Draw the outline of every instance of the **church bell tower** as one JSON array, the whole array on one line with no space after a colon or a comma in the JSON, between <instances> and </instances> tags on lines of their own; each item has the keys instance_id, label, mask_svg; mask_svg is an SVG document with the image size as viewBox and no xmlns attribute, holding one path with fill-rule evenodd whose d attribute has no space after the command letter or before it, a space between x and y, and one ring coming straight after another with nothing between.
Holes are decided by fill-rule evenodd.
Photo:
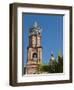
<instances>
[{"instance_id":1,"label":"church bell tower","mask_svg":"<svg viewBox=\"0 0 74 90\"><path fill-rule=\"evenodd\" d=\"M42 38L41 33L41 28L37 23L36 21L33 26L29 29L29 45L27 49L27 60L26 73L29 74L37 74L37 65L42 63L42 52L41 39Z\"/></svg>"}]
</instances>

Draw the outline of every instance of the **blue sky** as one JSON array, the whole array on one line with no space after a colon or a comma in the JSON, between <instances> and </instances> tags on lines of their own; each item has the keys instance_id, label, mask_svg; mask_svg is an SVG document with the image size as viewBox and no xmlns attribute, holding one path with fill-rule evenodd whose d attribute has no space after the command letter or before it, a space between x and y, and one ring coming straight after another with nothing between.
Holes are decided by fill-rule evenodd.
<instances>
[{"instance_id":1,"label":"blue sky","mask_svg":"<svg viewBox=\"0 0 74 90\"><path fill-rule=\"evenodd\" d=\"M55 59L57 57L59 52L63 55L63 16L61 15L45 15L41 14L43 15L39 14L41 15L37 14L24 14L23 12L23 20L22 18L23 22L23 33L24 37L23 35L24 41L24 49L23 47L24 51L24 63L28 62L27 61L27 47L29 43L28 40L29 29L32 25L33 27L33 25L36 20L41 27L42 29L42 41L43 53L42 57L43 59L43 63L48 63L51 55L51 52L55 53L54 54Z\"/></svg>"}]
</instances>

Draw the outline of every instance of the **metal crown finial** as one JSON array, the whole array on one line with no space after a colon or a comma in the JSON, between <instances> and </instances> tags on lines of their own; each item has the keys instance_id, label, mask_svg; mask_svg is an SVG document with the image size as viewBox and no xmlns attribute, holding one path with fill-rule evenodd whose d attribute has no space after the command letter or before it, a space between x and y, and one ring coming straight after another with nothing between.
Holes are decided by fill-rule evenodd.
<instances>
[{"instance_id":1,"label":"metal crown finial","mask_svg":"<svg viewBox=\"0 0 74 90\"><path fill-rule=\"evenodd\" d=\"M34 27L37 27L38 25L36 21L34 23Z\"/></svg>"}]
</instances>

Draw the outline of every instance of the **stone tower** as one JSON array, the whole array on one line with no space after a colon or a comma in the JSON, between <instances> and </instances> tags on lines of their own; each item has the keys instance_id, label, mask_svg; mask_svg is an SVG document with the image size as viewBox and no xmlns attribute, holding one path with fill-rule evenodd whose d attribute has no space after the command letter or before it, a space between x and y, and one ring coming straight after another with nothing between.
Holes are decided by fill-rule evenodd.
<instances>
[{"instance_id":1,"label":"stone tower","mask_svg":"<svg viewBox=\"0 0 74 90\"><path fill-rule=\"evenodd\" d=\"M41 33L41 28L37 23L36 21L33 26L29 29L29 45L27 49L27 60L26 73L29 74L37 74L37 65L42 63L42 52L41 39L42 38Z\"/></svg>"}]
</instances>

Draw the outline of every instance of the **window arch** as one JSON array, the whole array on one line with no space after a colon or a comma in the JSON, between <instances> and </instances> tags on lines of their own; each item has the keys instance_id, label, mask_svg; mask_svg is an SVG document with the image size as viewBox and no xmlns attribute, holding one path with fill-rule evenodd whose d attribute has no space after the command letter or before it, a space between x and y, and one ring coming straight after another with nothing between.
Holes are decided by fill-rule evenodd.
<instances>
[{"instance_id":1,"label":"window arch","mask_svg":"<svg viewBox=\"0 0 74 90\"><path fill-rule=\"evenodd\" d=\"M33 53L33 60L37 61L37 53Z\"/></svg>"}]
</instances>

